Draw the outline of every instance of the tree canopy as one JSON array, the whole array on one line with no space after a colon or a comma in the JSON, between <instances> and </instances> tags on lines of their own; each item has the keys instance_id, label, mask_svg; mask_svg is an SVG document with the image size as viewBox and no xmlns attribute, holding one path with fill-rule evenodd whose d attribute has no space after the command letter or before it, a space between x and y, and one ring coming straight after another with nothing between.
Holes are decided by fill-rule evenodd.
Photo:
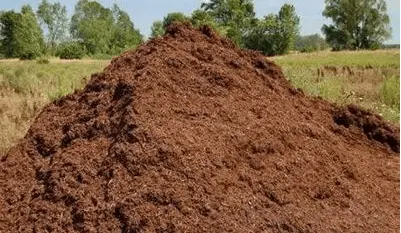
<instances>
[{"instance_id":1,"label":"tree canopy","mask_svg":"<svg viewBox=\"0 0 401 233\"><path fill-rule=\"evenodd\" d=\"M198 27L200 26L207 25L212 28L220 34L220 35L225 36L227 33L226 27L218 24L216 20L210 13L205 11L206 10L198 9L194 11L193 12L191 16L191 22L193 26Z\"/></svg>"},{"instance_id":2,"label":"tree canopy","mask_svg":"<svg viewBox=\"0 0 401 233\"><path fill-rule=\"evenodd\" d=\"M175 22L190 22L191 18L180 12L171 12L173 13L168 13L163 19L163 21L158 20L153 22L152 26L151 27L151 38L157 37L159 36L163 36L165 33L166 28L171 24Z\"/></svg>"},{"instance_id":3,"label":"tree canopy","mask_svg":"<svg viewBox=\"0 0 401 233\"><path fill-rule=\"evenodd\" d=\"M111 40L111 50L113 54L118 54L125 50L130 48L134 48L143 42L143 37L138 30L134 28L134 25L129 16L128 13L122 10L114 3L113 10L114 26L113 30L113 34Z\"/></svg>"},{"instance_id":4,"label":"tree canopy","mask_svg":"<svg viewBox=\"0 0 401 233\"><path fill-rule=\"evenodd\" d=\"M159 20L154 22L153 23L151 27L151 38L154 38L159 36L163 36L165 34L165 30L163 26L163 22Z\"/></svg>"},{"instance_id":5,"label":"tree canopy","mask_svg":"<svg viewBox=\"0 0 401 233\"><path fill-rule=\"evenodd\" d=\"M249 33L252 27L256 25L256 21L254 9L254 5L252 0L211 0L201 4L201 9L208 13L215 21L219 26L224 27L225 34L235 43L240 46L244 46L244 36Z\"/></svg>"},{"instance_id":6,"label":"tree canopy","mask_svg":"<svg viewBox=\"0 0 401 233\"><path fill-rule=\"evenodd\" d=\"M246 42L245 46L251 49L258 50L269 56L274 55L279 55L284 54L294 47L295 39L299 32L299 18L296 13L293 5L288 4L284 4L277 15L273 14L269 14L263 19L257 21L256 25L250 33L246 38Z\"/></svg>"},{"instance_id":7,"label":"tree canopy","mask_svg":"<svg viewBox=\"0 0 401 233\"><path fill-rule=\"evenodd\" d=\"M68 22L67 11L66 7L61 5L59 2L51 3L46 0L42 0L38 7L37 16L40 22L47 32L47 46L50 50L50 54L54 54L57 45L65 40L67 36L68 26Z\"/></svg>"},{"instance_id":8,"label":"tree canopy","mask_svg":"<svg viewBox=\"0 0 401 233\"><path fill-rule=\"evenodd\" d=\"M11 58L34 59L42 54L44 45L43 34L40 27L34 12L29 5L23 5L19 14L13 11L2 12L0 16L0 38L1 50L5 57Z\"/></svg>"},{"instance_id":9,"label":"tree canopy","mask_svg":"<svg viewBox=\"0 0 401 233\"><path fill-rule=\"evenodd\" d=\"M349 49L378 49L382 42L389 38L391 34L391 30L389 26L389 17L387 14L387 8L385 0L350 0L346 1L340 0L326 0L326 5L322 15L332 20L332 24L328 25L323 25L322 30L326 37L327 42L332 46L334 50Z\"/></svg>"},{"instance_id":10,"label":"tree canopy","mask_svg":"<svg viewBox=\"0 0 401 233\"><path fill-rule=\"evenodd\" d=\"M128 14L122 10L115 4L112 9L107 8L95 1L83 0L79 0L75 7L75 11L72 17L70 30L72 35L76 40L81 41L87 51L91 54L113 54L118 53L125 49L135 47L143 41L142 36L134 26Z\"/></svg>"},{"instance_id":11,"label":"tree canopy","mask_svg":"<svg viewBox=\"0 0 401 233\"><path fill-rule=\"evenodd\" d=\"M174 22L189 22L190 20L191 19L182 13L180 12L171 12L173 13L168 13L167 16L164 17L163 22L163 28L165 29L171 24Z\"/></svg>"},{"instance_id":12,"label":"tree canopy","mask_svg":"<svg viewBox=\"0 0 401 233\"><path fill-rule=\"evenodd\" d=\"M334 50L349 49L374 49L382 47L382 43L390 37L389 17L385 0L325 0L326 5L322 14L333 22L322 27L326 42L318 34L305 36L299 36L299 24L300 20L296 13L294 5L284 4L277 14L270 14L260 18L256 18L254 0L210 0L204 2L189 15L179 12L172 12L152 24L150 38L164 35L166 27L175 22L189 22L196 27L208 25L222 36L226 36L239 46L260 51L267 55L278 55L287 53L293 49L305 52L325 49L329 44ZM6 57L18 57L24 59L32 59L42 54L57 55L67 58L80 58L85 54L91 56L104 55L108 56L117 54L127 49L134 48L143 42L143 37L132 21L129 14L116 4L109 8L104 6L96 0L78 0L71 18L69 20L66 6L61 5L57 0L41 0L35 13L29 5L22 6L20 13L12 10L0 12L0 53Z\"/></svg>"},{"instance_id":13,"label":"tree canopy","mask_svg":"<svg viewBox=\"0 0 401 233\"><path fill-rule=\"evenodd\" d=\"M329 46L326 42L324 38L318 34L312 34L314 35L310 35L302 36L298 35L295 41L295 48L297 51L306 52L310 52L324 50L329 48Z\"/></svg>"}]
</instances>

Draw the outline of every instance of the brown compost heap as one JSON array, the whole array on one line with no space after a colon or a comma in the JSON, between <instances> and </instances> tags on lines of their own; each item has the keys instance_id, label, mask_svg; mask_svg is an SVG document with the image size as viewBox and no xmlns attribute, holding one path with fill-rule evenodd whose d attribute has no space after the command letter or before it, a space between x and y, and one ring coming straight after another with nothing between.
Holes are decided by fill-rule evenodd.
<instances>
[{"instance_id":1,"label":"brown compost heap","mask_svg":"<svg viewBox=\"0 0 401 233\"><path fill-rule=\"evenodd\" d=\"M0 169L0 232L207 232L397 232L399 227L399 128L384 121L381 117L354 106L340 107L321 99L306 96L288 83L279 67L257 52L241 50L225 39L219 38L208 26L197 29L185 24L174 24L168 29L165 37L151 40L134 51L128 52L113 60L104 72L93 75L85 88L50 104L41 112L22 141L5 155L1 156Z\"/></svg>"}]
</instances>

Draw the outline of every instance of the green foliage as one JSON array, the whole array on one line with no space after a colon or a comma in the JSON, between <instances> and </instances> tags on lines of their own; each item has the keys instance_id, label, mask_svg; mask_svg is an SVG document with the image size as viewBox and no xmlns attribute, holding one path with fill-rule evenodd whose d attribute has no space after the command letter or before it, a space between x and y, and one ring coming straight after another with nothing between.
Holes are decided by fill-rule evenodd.
<instances>
[{"instance_id":1,"label":"green foliage","mask_svg":"<svg viewBox=\"0 0 401 233\"><path fill-rule=\"evenodd\" d=\"M138 30L134 28L134 25L131 20L129 16L126 12L122 10L114 3L113 10L114 25L113 36L111 39L110 44L111 54L119 54L125 50L136 47L143 42L143 37Z\"/></svg>"},{"instance_id":2,"label":"green foliage","mask_svg":"<svg viewBox=\"0 0 401 233\"><path fill-rule=\"evenodd\" d=\"M122 10L115 4L112 9L106 8L96 1L83 0L79 0L75 7L75 12L71 20L71 33L76 40L82 41L82 43L89 54L114 54L119 53L126 49L135 47L140 44L143 40L142 36L134 26L128 14Z\"/></svg>"},{"instance_id":3,"label":"green foliage","mask_svg":"<svg viewBox=\"0 0 401 233\"><path fill-rule=\"evenodd\" d=\"M314 35L301 36L297 36L295 42L295 49L298 51L304 52L308 52L319 51L327 49L329 46L325 40L326 39L322 38L319 34L312 34Z\"/></svg>"},{"instance_id":4,"label":"green foliage","mask_svg":"<svg viewBox=\"0 0 401 233\"><path fill-rule=\"evenodd\" d=\"M163 28L165 29L170 25L175 22L189 22L190 20L191 19L183 14L184 13L178 12L172 12L174 13L169 13L165 18L164 16L163 23Z\"/></svg>"},{"instance_id":5,"label":"green foliage","mask_svg":"<svg viewBox=\"0 0 401 233\"><path fill-rule=\"evenodd\" d=\"M21 59L25 60L26 59L30 60L34 59L39 56L43 53L44 42L43 37L43 33L39 25L35 15L32 9L29 5L24 5L21 10L21 20L17 22L18 24L14 33L17 40L16 47L17 52L17 56Z\"/></svg>"},{"instance_id":6,"label":"green foliage","mask_svg":"<svg viewBox=\"0 0 401 233\"><path fill-rule=\"evenodd\" d=\"M160 21L157 21L153 22L151 29L151 38L154 38L159 36L163 36L165 33L165 29L163 27L163 22L159 20Z\"/></svg>"},{"instance_id":7,"label":"green foliage","mask_svg":"<svg viewBox=\"0 0 401 233\"><path fill-rule=\"evenodd\" d=\"M163 21L158 20L158 21L153 22L152 26L151 27L151 38L160 37L158 36L163 36L165 33L166 28L170 25L175 22L190 22L190 18L180 12L174 12L168 14L164 17Z\"/></svg>"},{"instance_id":8,"label":"green foliage","mask_svg":"<svg viewBox=\"0 0 401 233\"><path fill-rule=\"evenodd\" d=\"M399 77L393 76L389 77L386 77L383 82L380 88L380 92L383 102L387 105L391 107L400 108L400 81Z\"/></svg>"},{"instance_id":9,"label":"green foliage","mask_svg":"<svg viewBox=\"0 0 401 233\"><path fill-rule=\"evenodd\" d=\"M38 23L34 13L32 9L29 5L24 5L21 10L21 13L17 13L12 11L3 12L0 16L0 36L1 52L8 58L34 59L40 55L43 51L43 34Z\"/></svg>"},{"instance_id":10,"label":"green foliage","mask_svg":"<svg viewBox=\"0 0 401 233\"><path fill-rule=\"evenodd\" d=\"M400 44L383 44L381 47L381 49L398 49L399 51L400 47Z\"/></svg>"},{"instance_id":11,"label":"green foliage","mask_svg":"<svg viewBox=\"0 0 401 233\"><path fill-rule=\"evenodd\" d=\"M284 4L281 8L278 15L271 14L267 16L262 20L258 20L256 25L250 33L246 37L245 43L245 47L256 50L258 50L269 56L287 54L289 50L293 48L296 36L299 30L299 18L296 14L294 6L289 4Z\"/></svg>"},{"instance_id":12,"label":"green foliage","mask_svg":"<svg viewBox=\"0 0 401 233\"><path fill-rule=\"evenodd\" d=\"M221 36L225 36L232 40L237 46L258 50L263 52L268 55L284 54L294 47L295 38L299 30L299 17L296 15L294 6L289 4L285 4L277 15L272 14L267 16L262 20L258 20L255 16L253 0L211 0L201 4L201 8L192 12L191 17L188 17L181 13L177 12L168 14L163 21L155 21L151 28L151 38L163 35L166 27L175 21L187 21L191 22L193 26L197 27L207 25L217 31Z\"/></svg>"},{"instance_id":13,"label":"green foliage","mask_svg":"<svg viewBox=\"0 0 401 233\"><path fill-rule=\"evenodd\" d=\"M44 57L41 57L37 59L36 62L38 64L49 64L50 62L48 58Z\"/></svg>"},{"instance_id":14,"label":"green foliage","mask_svg":"<svg viewBox=\"0 0 401 233\"><path fill-rule=\"evenodd\" d=\"M17 38L15 37L15 33L16 29L18 26L18 21L21 20L21 14L13 11L5 11L7 12L2 12L0 16L0 26L1 49L1 53L5 55L6 58L10 58L17 57L17 53L16 49L17 43Z\"/></svg>"},{"instance_id":15,"label":"green foliage","mask_svg":"<svg viewBox=\"0 0 401 233\"><path fill-rule=\"evenodd\" d=\"M206 25L212 28L216 31L222 36L225 36L227 33L226 27L222 26L219 25L216 21L211 14L203 10L199 9L198 9L194 11L191 16L191 22L193 26L198 27L205 25Z\"/></svg>"},{"instance_id":16,"label":"green foliage","mask_svg":"<svg viewBox=\"0 0 401 233\"><path fill-rule=\"evenodd\" d=\"M56 52L56 56L60 57L62 59L82 59L85 54L85 51L81 44L77 42L64 42L59 45Z\"/></svg>"},{"instance_id":17,"label":"green foliage","mask_svg":"<svg viewBox=\"0 0 401 233\"><path fill-rule=\"evenodd\" d=\"M65 40L68 28L68 23L67 10L65 6L63 6L58 2L53 3L49 3L47 0L43 0L39 5L37 12L37 16L40 22L47 32L47 48L51 55L55 55L57 45Z\"/></svg>"},{"instance_id":18,"label":"green foliage","mask_svg":"<svg viewBox=\"0 0 401 233\"><path fill-rule=\"evenodd\" d=\"M210 15L219 26L224 28L224 31L227 37L231 39L234 43L240 46L244 46L245 42L245 37L256 23L253 0L212 0L202 4L200 8Z\"/></svg>"},{"instance_id":19,"label":"green foliage","mask_svg":"<svg viewBox=\"0 0 401 233\"><path fill-rule=\"evenodd\" d=\"M387 8L385 0L350 0L346 1L340 0L326 0L326 6L323 12L323 16L331 19L333 23L332 25L323 25L322 30L326 37L327 42L332 46L333 50L354 49L378 49L384 40L390 38L391 30L389 27L389 17L387 14Z\"/></svg>"},{"instance_id":20,"label":"green foliage","mask_svg":"<svg viewBox=\"0 0 401 233\"><path fill-rule=\"evenodd\" d=\"M76 40L81 40L85 48L90 54L103 53L109 53L109 44L111 40L113 28L113 15L111 10L102 6L101 4L95 1L83 0L79 0L75 7L75 12L71 20L71 33Z\"/></svg>"}]
</instances>

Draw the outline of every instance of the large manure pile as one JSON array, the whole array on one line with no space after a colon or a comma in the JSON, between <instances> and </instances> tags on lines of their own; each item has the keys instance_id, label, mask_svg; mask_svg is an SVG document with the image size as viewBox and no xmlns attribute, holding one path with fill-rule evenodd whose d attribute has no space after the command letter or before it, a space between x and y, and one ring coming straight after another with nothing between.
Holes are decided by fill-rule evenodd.
<instances>
[{"instance_id":1,"label":"large manure pile","mask_svg":"<svg viewBox=\"0 0 401 233\"><path fill-rule=\"evenodd\" d=\"M0 232L211 232L396 232L399 228L399 128L385 122L381 117L353 106L342 108L321 99L309 97L291 86L282 74L281 69L258 53L237 48L228 40L220 38L209 28L194 29L187 25L175 24L168 29L165 37L151 40L134 51L128 52L115 59L102 73L94 74L86 87L47 106L35 121L24 139L0 159Z\"/></svg>"}]
</instances>

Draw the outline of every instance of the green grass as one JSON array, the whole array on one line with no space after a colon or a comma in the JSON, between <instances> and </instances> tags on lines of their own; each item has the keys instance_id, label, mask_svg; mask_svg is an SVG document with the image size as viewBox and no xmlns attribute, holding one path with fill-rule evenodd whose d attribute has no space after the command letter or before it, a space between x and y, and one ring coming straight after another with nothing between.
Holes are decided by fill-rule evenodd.
<instances>
[{"instance_id":1,"label":"green grass","mask_svg":"<svg viewBox=\"0 0 401 233\"><path fill-rule=\"evenodd\" d=\"M383 68L392 67L399 68L400 64L399 61L400 55L399 50L393 49L391 50L361 51L347 51L335 52L325 51L309 53L301 53L275 57L273 59L283 66L300 67L319 67L327 65L336 66L341 66L364 67L371 66L377 68Z\"/></svg>"},{"instance_id":2,"label":"green grass","mask_svg":"<svg viewBox=\"0 0 401 233\"><path fill-rule=\"evenodd\" d=\"M307 94L324 98L342 105L353 103L365 108L372 110L393 123L399 124L400 114L400 55L399 50L380 50L378 51L356 51L330 52L326 51L306 54L294 54L270 58L280 65L281 65L286 76L293 85L304 90Z\"/></svg>"},{"instance_id":3,"label":"green grass","mask_svg":"<svg viewBox=\"0 0 401 233\"><path fill-rule=\"evenodd\" d=\"M58 98L83 87L90 74L100 71L108 64L108 61L93 61L89 60L73 61L49 60L50 63L33 61L1 60L0 65L0 154L4 153L8 148L16 143L18 139L23 137L30 125L32 121L46 104Z\"/></svg>"}]
</instances>

